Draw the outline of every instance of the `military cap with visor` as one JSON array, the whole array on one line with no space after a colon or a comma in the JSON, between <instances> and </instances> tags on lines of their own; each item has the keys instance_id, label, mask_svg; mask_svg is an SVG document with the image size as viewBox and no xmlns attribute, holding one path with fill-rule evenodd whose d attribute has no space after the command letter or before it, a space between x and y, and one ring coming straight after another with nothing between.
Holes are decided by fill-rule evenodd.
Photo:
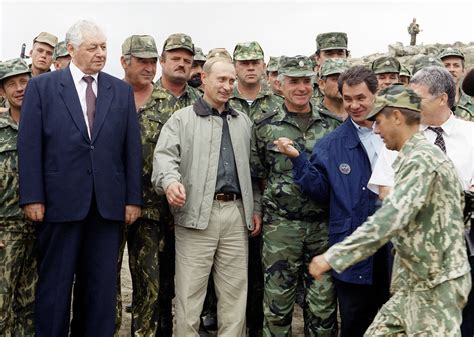
<instances>
[{"instance_id":1,"label":"military cap with visor","mask_svg":"<svg viewBox=\"0 0 474 337\"><path fill-rule=\"evenodd\" d=\"M195 52L194 45L190 36L187 35L182 33L178 33L170 35L167 39L166 39L163 47L163 51L168 51L178 49L184 49L190 51L194 56Z\"/></svg>"},{"instance_id":2,"label":"military cap with visor","mask_svg":"<svg viewBox=\"0 0 474 337\"><path fill-rule=\"evenodd\" d=\"M64 41L60 41L54 48L53 55L52 57L54 61L61 57L64 57L69 56L69 52L67 51L66 42Z\"/></svg>"},{"instance_id":3,"label":"military cap with visor","mask_svg":"<svg viewBox=\"0 0 474 337\"><path fill-rule=\"evenodd\" d=\"M372 62L372 66L371 67L372 71L376 74L392 73L396 73L399 74L401 69L401 65L399 61L395 58L390 56L384 56L376 59Z\"/></svg>"},{"instance_id":4,"label":"military cap with visor","mask_svg":"<svg viewBox=\"0 0 474 337\"><path fill-rule=\"evenodd\" d=\"M197 47L195 47L195 52L193 60L194 62L198 61L199 62L205 62L207 60L206 57L203 52L201 48Z\"/></svg>"},{"instance_id":5,"label":"military cap with visor","mask_svg":"<svg viewBox=\"0 0 474 337\"><path fill-rule=\"evenodd\" d=\"M47 44L54 48L58 42L58 38L54 35L50 33L46 32L41 32L38 36L34 38L33 43L38 42Z\"/></svg>"},{"instance_id":6,"label":"military cap with visor","mask_svg":"<svg viewBox=\"0 0 474 337\"><path fill-rule=\"evenodd\" d=\"M411 77L411 73L409 69L406 65L401 64L400 72L399 75L402 76Z\"/></svg>"},{"instance_id":7,"label":"military cap with visor","mask_svg":"<svg viewBox=\"0 0 474 337\"><path fill-rule=\"evenodd\" d=\"M0 65L0 81L2 81L10 77L23 74L30 74L31 72L30 68L29 67L25 61L21 58L16 58L11 60L3 61Z\"/></svg>"},{"instance_id":8,"label":"military cap with visor","mask_svg":"<svg viewBox=\"0 0 474 337\"><path fill-rule=\"evenodd\" d=\"M259 43L255 41L250 42L243 42L239 43L235 46L233 54L233 58L235 61L258 60L264 60L264 54L263 50L259 44Z\"/></svg>"},{"instance_id":9,"label":"military cap with visor","mask_svg":"<svg viewBox=\"0 0 474 337\"><path fill-rule=\"evenodd\" d=\"M421 56L421 57L417 59L414 63L412 70L412 75L414 75L420 70L427 67L433 66L437 66L444 67L444 65L441 60L437 57L433 56Z\"/></svg>"},{"instance_id":10,"label":"military cap with visor","mask_svg":"<svg viewBox=\"0 0 474 337\"><path fill-rule=\"evenodd\" d=\"M267 71L270 72L278 71L279 65L279 57L276 57L270 56L269 61L266 68Z\"/></svg>"},{"instance_id":11,"label":"military cap with visor","mask_svg":"<svg viewBox=\"0 0 474 337\"><path fill-rule=\"evenodd\" d=\"M316 75L313 69L312 62L307 56L297 55L298 56L291 57L285 56L281 56L280 59L278 73L289 77L310 77Z\"/></svg>"},{"instance_id":12,"label":"military cap with visor","mask_svg":"<svg viewBox=\"0 0 474 337\"><path fill-rule=\"evenodd\" d=\"M373 109L366 117L367 120L374 120L376 115L380 112L386 107L395 108L399 108L408 109L417 112L421 112L421 99L412 89L408 88L401 84L394 84L380 91L376 96Z\"/></svg>"},{"instance_id":13,"label":"military cap with visor","mask_svg":"<svg viewBox=\"0 0 474 337\"><path fill-rule=\"evenodd\" d=\"M149 35L133 35L126 38L122 45L122 55L125 56L129 55L140 58L158 58L159 56L154 38Z\"/></svg>"},{"instance_id":14,"label":"military cap with visor","mask_svg":"<svg viewBox=\"0 0 474 337\"><path fill-rule=\"evenodd\" d=\"M330 32L326 33L322 33L317 35L316 39L317 51L340 49L347 50L348 38L346 33L342 32Z\"/></svg>"},{"instance_id":15,"label":"military cap with visor","mask_svg":"<svg viewBox=\"0 0 474 337\"><path fill-rule=\"evenodd\" d=\"M340 74L350 68L350 64L348 60L346 59L338 58L334 58L336 59L329 59L325 60L323 64L321 66L319 71L321 77L337 74Z\"/></svg>"},{"instance_id":16,"label":"military cap with visor","mask_svg":"<svg viewBox=\"0 0 474 337\"><path fill-rule=\"evenodd\" d=\"M442 60L443 58L451 56L458 57L464 60L465 58L464 54L458 49L456 48L449 47L444 49L443 49L438 53L437 57Z\"/></svg>"}]
</instances>

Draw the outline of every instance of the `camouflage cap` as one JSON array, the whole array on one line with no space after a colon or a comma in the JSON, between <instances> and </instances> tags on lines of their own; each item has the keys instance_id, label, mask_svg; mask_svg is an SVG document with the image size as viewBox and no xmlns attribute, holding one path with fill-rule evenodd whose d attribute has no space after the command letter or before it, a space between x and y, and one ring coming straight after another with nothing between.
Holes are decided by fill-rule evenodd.
<instances>
[{"instance_id":1,"label":"camouflage cap","mask_svg":"<svg viewBox=\"0 0 474 337\"><path fill-rule=\"evenodd\" d=\"M442 59L446 57L451 56L459 57L464 60L465 58L464 54L457 48L448 47L448 48L443 49L438 53L437 57L442 60Z\"/></svg>"},{"instance_id":2,"label":"camouflage cap","mask_svg":"<svg viewBox=\"0 0 474 337\"><path fill-rule=\"evenodd\" d=\"M276 57L270 56L270 58L266 68L267 71L270 72L278 71L279 65L279 61L280 57Z\"/></svg>"},{"instance_id":3,"label":"camouflage cap","mask_svg":"<svg viewBox=\"0 0 474 337\"><path fill-rule=\"evenodd\" d=\"M437 57L433 56L421 56L421 57L417 59L414 63L412 70L412 75L413 75L420 70L427 67L432 66L437 66L444 67L444 65L441 60Z\"/></svg>"},{"instance_id":4,"label":"camouflage cap","mask_svg":"<svg viewBox=\"0 0 474 337\"><path fill-rule=\"evenodd\" d=\"M166 51L178 49L185 49L189 51L194 55L195 54L194 45L190 36L187 35L182 33L176 33L178 34L173 34L168 37L165 42L163 46L163 51Z\"/></svg>"},{"instance_id":5,"label":"camouflage cap","mask_svg":"<svg viewBox=\"0 0 474 337\"><path fill-rule=\"evenodd\" d=\"M400 72L399 74L400 76L404 76L411 77L411 73L409 69L406 65L401 64Z\"/></svg>"},{"instance_id":6,"label":"camouflage cap","mask_svg":"<svg viewBox=\"0 0 474 337\"><path fill-rule=\"evenodd\" d=\"M335 74L340 74L344 72L346 70L350 68L350 64L348 60L346 59L337 58L333 59L329 59L325 60L320 69L320 76L327 76Z\"/></svg>"},{"instance_id":7,"label":"camouflage cap","mask_svg":"<svg viewBox=\"0 0 474 337\"><path fill-rule=\"evenodd\" d=\"M239 43L235 46L233 54L233 58L235 61L256 60L264 60L264 53L259 43L255 41L250 42L243 42Z\"/></svg>"},{"instance_id":8,"label":"camouflage cap","mask_svg":"<svg viewBox=\"0 0 474 337\"><path fill-rule=\"evenodd\" d=\"M382 90L377 94L372 111L367 115L366 119L373 120L376 115L380 112L386 107L399 108L409 109L417 112L421 112L421 99L412 89L408 88L403 85L399 84L394 84Z\"/></svg>"},{"instance_id":9,"label":"camouflage cap","mask_svg":"<svg viewBox=\"0 0 474 337\"><path fill-rule=\"evenodd\" d=\"M330 32L326 33L322 33L317 35L316 40L317 50L320 51L324 50L341 49L347 50L348 38L346 33L342 32Z\"/></svg>"},{"instance_id":10,"label":"camouflage cap","mask_svg":"<svg viewBox=\"0 0 474 337\"><path fill-rule=\"evenodd\" d=\"M41 32L38 36L34 38L33 43L38 42L47 44L54 48L58 42L58 38L54 35L50 33L46 32Z\"/></svg>"},{"instance_id":11,"label":"camouflage cap","mask_svg":"<svg viewBox=\"0 0 474 337\"><path fill-rule=\"evenodd\" d=\"M25 61L21 58L17 58L5 61L4 61L0 63L0 81L2 81L7 78L18 75L23 74L30 74L31 72L30 68L29 67Z\"/></svg>"},{"instance_id":12,"label":"camouflage cap","mask_svg":"<svg viewBox=\"0 0 474 337\"><path fill-rule=\"evenodd\" d=\"M54 62L57 58L62 57L69 56L69 54L66 47L66 42L64 41L60 41L55 47L53 53L53 60Z\"/></svg>"},{"instance_id":13,"label":"camouflage cap","mask_svg":"<svg viewBox=\"0 0 474 337\"><path fill-rule=\"evenodd\" d=\"M206 57L203 52L201 48L197 47L195 47L195 54L193 60L194 62L198 61L199 62L204 62L206 61Z\"/></svg>"},{"instance_id":14,"label":"camouflage cap","mask_svg":"<svg viewBox=\"0 0 474 337\"><path fill-rule=\"evenodd\" d=\"M129 55L140 58L158 58L159 56L155 42L154 38L149 35L131 35L125 39L122 45L122 55L124 56Z\"/></svg>"},{"instance_id":15,"label":"camouflage cap","mask_svg":"<svg viewBox=\"0 0 474 337\"><path fill-rule=\"evenodd\" d=\"M222 57L227 58L232 61L232 58L229 52L224 48L214 48L210 50L207 55L207 60L208 60L214 57Z\"/></svg>"},{"instance_id":16,"label":"camouflage cap","mask_svg":"<svg viewBox=\"0 0 474 337\"><path fill-rule=\"evenodd\" d=\"M285 56L281 56L280 59L278 73L290 77L310 77L315 75L312 64L311 60L307 56L297 55L298 56L291 57Z\"/></svg>"},{"instance_id":17,"label":"camouflage cap","mask_svg":"<svg viewBox=\"0 0 474 337\"><path fill-rule=\"evenodd\" d=\"M395 73L399 74L400 73L401 65L399 61L395 58L390 56L387 57L383 56L385 57L380 57L374 60L371 67L372 71L376 74L391 73Z\"/></svg>"}]
</instances>

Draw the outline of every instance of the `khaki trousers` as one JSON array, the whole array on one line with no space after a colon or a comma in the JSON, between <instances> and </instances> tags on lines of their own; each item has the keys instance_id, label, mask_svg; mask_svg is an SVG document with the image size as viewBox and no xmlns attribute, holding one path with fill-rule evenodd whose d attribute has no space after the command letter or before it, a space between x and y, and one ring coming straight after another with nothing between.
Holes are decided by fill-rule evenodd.
<instances>
[{"instance_id":1,"label":"khaki trousers","mask_svg":"<svg viewBox=\"0 0 474 337\"><path fill-rule=\"evenodd\" d=\"M208 278L212 270L217 298L218 336L225 337L245 337L245 317L247 293L248 245L248 232L245 222L243 206L241 200L224 202L214 200L208 227L204 230L201 230L176 226L176 323L174 335L181 337L197 337L201 313L207 288Z\"/></svg>"}]
</instances>

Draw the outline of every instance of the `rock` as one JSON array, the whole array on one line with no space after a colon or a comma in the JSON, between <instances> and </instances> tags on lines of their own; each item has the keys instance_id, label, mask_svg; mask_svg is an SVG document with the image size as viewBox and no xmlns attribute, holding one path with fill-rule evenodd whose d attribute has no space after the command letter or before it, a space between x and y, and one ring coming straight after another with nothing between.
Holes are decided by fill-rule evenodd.
<instances>
[{"instance_id":1,"label":"rock","mask_svg":"<svg viewBox=\"0 0 474 337\"><path fill-rule=\"evenodd\" d=\"M474 42L465 43L457 41L452 44L442 44L440 43L424 45L422 44L414 46L404 46L402 42L397 42L388 45L388 53L377 53L361 57L362 58L351 58L351 63L356 64L361 64L370 65L374 59L383 56L393 56L398 58L400 62L411 68L415 60L423 55L436 56L441 49L449 47L459 48L465 54L465 69L470 68L474 66Z\"/></svg>"}]
</instances>

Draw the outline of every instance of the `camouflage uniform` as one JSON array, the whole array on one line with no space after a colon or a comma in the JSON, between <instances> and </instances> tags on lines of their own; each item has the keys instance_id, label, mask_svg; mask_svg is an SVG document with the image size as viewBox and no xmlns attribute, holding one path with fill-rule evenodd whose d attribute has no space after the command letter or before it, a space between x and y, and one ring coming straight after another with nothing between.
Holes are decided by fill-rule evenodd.
<instances>
[{"instance_id":1,"label":"camouflage uniform","mask_svg":"<svg viewBox=\"0 0 474 337\"><path fill-rule=\"evenodd\" d=\"M466 120L470 121L474 121L474 104L471 99L471 97L465 94L461 89L462 85L462 80L460 80L459 87L458 95L459 99L455 106L452 109L455 115L460 118ZM439 59L443 60L443 58L451 56L458 57L464 62L465 58L464 54L460 50L456 48L449 47L441 50L438 54Z\"/></svg>"},{"instance_id":2,"label":"camouflage uniform","mask_svg":"<svg viewBox=\"0 0 474 337\"><path fill-rule=\"evenodd\" d=\"M340 75L342 73L346 70L350 68L350 64L348 60L344 59L327 59L320 69L320 74L321 78L332 75L336 75L336 74ZM329 116L333 118L337 121L341 123L343 122L343 119L338 115L327 108L324 103L324 96L320 103L316 105L319 113L325 115Z\"/></svg>"},{"instance_id":3,"label":"camouflage uniform","mask_svg":"<svg viewBox=\"0 0 474 337\"><path fill-rule=\"evenodd\" d=\"M459 92L460 90L460 96L459 100L455 106L453 107L454 115L455 115L460 118L469 121L474 121L474 104L472 101L471 97L464 93L460 87Z\"/></svg>"},{"instance_id":4,"label":"camouflage uniform","mask_svg":"<svg viewBox=\"0 0 474 337\"><path fill-rule=\"evenodd\" d=\"M283 101L280 96L273 95L273 93L268 85L262 86L259 93L253 102L250 105L245 98L241 96L238 90L238 85L234 85L233 93L229 100L231 107L238 111L243 112L249 116L252 121L258 119L266 112L272 111L280 105ZM245 43L240 43L236 45L233 56L235 61L256 60L263 60L264 56L263 51L258 43L259 42L247 42Z\"/></svg>"},{"instance_id":5,"label":"camouflage uniform","mask_svg":"<svg viewBox=\"0 0 474 337\"><path fill-rule=\"evenodd\" d=\"M266 180L266 184L262 199L263 219L263 247L262 251L264 272L264 320L263 335L267 337L274 336L291 336L291 324L298 277L302 272L305 291L304 315L306 336L334 336L336 324L336 301L331 276L326 275L322 283L314 281L307 271L308 264L313 256L325 250L328 246L328 212L327 207L320 205L303 195L293 180L291 160L279 152L273 142L280 137L290 137L301 151L305 151L309 154L317 141L336 127L338 123L333 119L320 114L313 107L306 128L300 124L296 115L289 113L284 103L280 108L265 114L261 119L255 121L252 140L251 155L251 171L254 178ZM292 58L282 57L280 66L283 74L292 75L295 68L302 64L308 74L314 74L307 58L301 64L302 58Z\"/></svg>"},{"instance_id":6,"label":"camouflage uniform","mask_svg":"<svg viewBox=\"0 0 474 337\"><path fill-rule=\"evenodd\" d=\"M158 303L159 295L159 252L160 239L159 222L161 213L165 214L166 200L162 201L160 197L155 193L151 185L152 158L160 128L165 122L158 122L162 116L158 116L155 110L157 90L156 85L149 99L138 111L140 125L143 154L143 204L141 216L134 224L124 228L124 239L120 248L119 273L126 240L128 245L129 263L133 289L132 316L131 332L133 336L154 336L157 329L159 317ZM158 54L154 39L148 35L132 35L126 39L122 45L122 55L143 58L158 58ZM118 317L116 324L116 335L120 327L121 317ZM118 301L117 315L121 314L121 302Z\"/></svg>"},{"instance_id":7,"label":"camouflage uniform","mask_svg":"<svg viewBox=\"0 0 474 337\"><path fill-rule=\"evenodd\" d=\"M37 279L36 262L33 249L35 240L34 227L32 223L26 220L19 205L18 186L18 174L17 141L18 126L8 111L0 114L0 215L1 219L0 228L0 241L4 246L0 251L0 336L34 336L34 296ZM28 67L21 58L3 62L0 68L0 81L8 77L31 72Z\"/></svg>"},{"instance_id":8,"label":"camouflage uniform","mask_svg":"<svg viewBox=\"0 0 474 337\"><path fill-rule=\"evenodd\" d=\"M242 97L238 91L237 86L234 86L232 95L229 100L231 107L238 111L243 112L249 116L251 120L256 120L262 117L264 113L270 112L280 106L283 102L282 97L273 94L270 88L261 88L264 90L261 90L254 101L249 105L246 99Z\"/></svg>"},{"instance_id":9,"label":"camouflage uniform","mask_svg":"<svg viewBox=\"0 0 474 337\"><path fill-rule=\"evenodd\" d=\"M346 50L347 53L348 39L347 34L343 32L329 32L327 33L322 33L317 35L316 40L316 54L320 53L320 51L340 49ZM313 96L312 101L314 105L319 105L323 99L324 95L319 88L317 80L320 78L318 73L314 86ZM319 64L319 68L323 65Z\"/></svg>"},{"instance_id":10,"label":"camouflage uniform","mask_svg":"<svg viewBox=\"0 0 474 337\"><path fill-rule=\"evenodd\" d=\"M381 309L367 331L365 336L459 336L459 328L461 321L461 309L465 305L471 285L466 249L463 235L464 229L462 204L463 193L452 163L439 148L429 143L421 133L415 133L403 146L393 166L396 172L394 189L386 198L382 207L351 235L342 242L332 246L324 256L334 270L340 272L357 262L371 255L390 239L396 251L393 270L391 289L393 296ZM403 107L416 111L420 111L421 98L413 99L414 92L409 98L393 91L382 98L378 97L373 111L370 115L374 116L386 106Z\"/></svg>"}]
</instances>

